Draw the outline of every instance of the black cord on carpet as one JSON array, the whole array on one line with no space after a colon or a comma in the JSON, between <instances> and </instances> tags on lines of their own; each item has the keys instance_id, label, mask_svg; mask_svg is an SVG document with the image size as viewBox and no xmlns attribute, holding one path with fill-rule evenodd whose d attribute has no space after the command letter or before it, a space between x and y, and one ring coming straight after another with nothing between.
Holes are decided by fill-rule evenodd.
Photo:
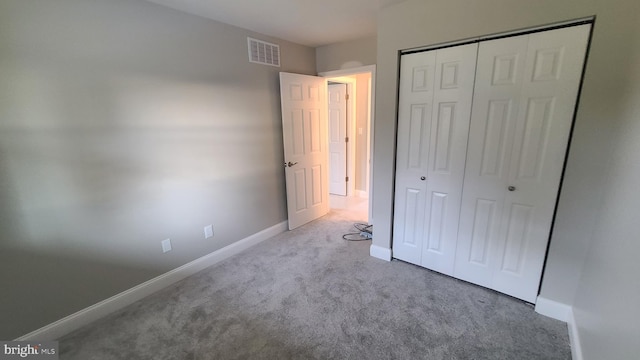
<instances>
[{"instance_id":1,"label":"black cord on carpet","mask_svg":"<svg viewBox=\"0 0 640 360\"><path fill-rule=\"evenodd\" d=\"M371 225L364 223L355 223L354 226L360 232L354 233L348 233L343 235L343 239L349 241L362 241L371 240L372 238L373 225Z\"/></svg>"}]
</instances>

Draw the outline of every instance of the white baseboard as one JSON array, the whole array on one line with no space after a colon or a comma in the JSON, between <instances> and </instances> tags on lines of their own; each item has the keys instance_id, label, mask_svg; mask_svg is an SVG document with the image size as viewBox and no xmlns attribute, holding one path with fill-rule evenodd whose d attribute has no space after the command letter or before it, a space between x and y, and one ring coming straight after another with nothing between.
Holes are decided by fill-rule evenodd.
<instances>
[{"instance_id":1,"label":"white baseboard","mask_svg":"<svg viewBox=\"0 0 640 360\"><path fill-rule=\"evenodd\" d=\"M199 258L193 261L127 290L57 321L16 339L16 341L28 341L37 340L44 341L57 339L96 320L125 307L174 283L241 252L267 239L284 232L288 229L288 223L285 221L280 223Z\"/></svg>"},{"instance_id":2,"label":"white baseboard","mask_svg":"<svg viewBox=\"0 0 640 360\"><path fill-rule=\"evenodd\" d=\"M565 322L568 322L571 311L571 306L558 302L544 298L545 297L538 296L536 300L535 311L540 314Z\"/></svg>"},{"instance_id":3,"label":"white baseboard","mask_svg":"<svg viewBox=\"0 0 640 360\"><path fill-rule=\"evenodd\" d=\"M370 256L387 261L391 261L391 249L371 244L370 249Z\"/></svg>"},{"instance_id":4,"label":"white baseboard","mask_svg":"<svg viewBox=\"0 0 640 360\"><path fill-rule=\"evenodd\" d=\"M570 343L572 355L572 360L583 360L583 356L582 352L581 343L579 336L578 330L575 319L573 309L572 309L569 316L569 321L567 322L568 326Z\"/></svg>"},{"instance_id":5,"label":"white baseboard","mask_svg":"<svg viewBox=\"0 0 640 360\"><path fill-rule=\"evenodd\" d=\"M583 358L577 325L576 325L572 306L544 298L545 297L538 296L535 307L535 311L538 313L567 323L571 350L573 360L582 360Z\"/></svg>"},{"instance_id":6,"label":"white baseboard","mask_svg":"<svg viewBox=\"0 0 640 360\"><path fill-rule=\"evenodd\" d=\"M368 199L369 195L367 191L360 190L356 190L355 193L356 196L360 198Z\"/></svg>"}]
</instances>

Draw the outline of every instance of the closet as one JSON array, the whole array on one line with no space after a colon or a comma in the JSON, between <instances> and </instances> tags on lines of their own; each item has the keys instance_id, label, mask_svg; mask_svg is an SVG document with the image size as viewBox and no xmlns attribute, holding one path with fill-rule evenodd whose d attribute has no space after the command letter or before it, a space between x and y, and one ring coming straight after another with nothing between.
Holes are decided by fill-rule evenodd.
<instances>
[{"instance_id":1,"label":"closet","mask_svg":"<svg viewBox=\"0 0 640 360\"><path fill-rule=\"evenodd\" d=\"M591 25L584 24L532 33L479 41L468 44L402 54L399 87L397 148L393 235L393 257L532 302L536 300L568 144Z\"/></svg>"}]
</instances>

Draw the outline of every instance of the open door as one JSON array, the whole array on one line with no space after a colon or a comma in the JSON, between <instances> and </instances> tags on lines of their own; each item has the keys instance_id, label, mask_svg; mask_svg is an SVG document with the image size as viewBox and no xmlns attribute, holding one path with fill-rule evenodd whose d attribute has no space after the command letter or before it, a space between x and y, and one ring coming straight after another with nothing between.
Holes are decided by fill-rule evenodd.
<instances>
[{"instance_id":1,"label":"open door","mask_svg":"<svg viewBox=\"0 0 640 360\"><path fill-rule=\"evenodd\" d=\"M330 171L329 184L329 193L343 196L347 196L347 102L348 98L347 91L347 84L337 83L328 85L328 104L329 140L329 167Z\"/></svg>"},{"instance_id":2,"label":"open door","mask_svg":"<svg viewBox=\"0 0 640 360\"><path fill-rule=\"evenodd\" d=\"M320 217L328 213L329 209L328 184L328 165L327 83L325 78L281 72L280 79L282 114L285 175L289 229L291 230Z\"/></svg>"}]
</instances>

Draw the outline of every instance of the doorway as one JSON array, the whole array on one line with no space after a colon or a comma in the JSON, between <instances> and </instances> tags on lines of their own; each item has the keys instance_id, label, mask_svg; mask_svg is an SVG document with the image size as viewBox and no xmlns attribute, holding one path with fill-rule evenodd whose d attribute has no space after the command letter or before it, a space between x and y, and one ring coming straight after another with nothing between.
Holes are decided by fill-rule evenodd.
<instances>
[{"instance_id":1,"label":"doorway","mask_svg":"<svg viewBox=\"0 0 640 360\"><path fill-rule=\"evenodd\" d=\"M372 170L371 161L374 117L375 65L320 73L319 76L327 78L329 84L346 84L348 96L346 115L346 124L344 142L346 153L346 194L341 195L330 194L330 209L346 209L350 211L363 213L363 220L373 225L372 208L372 191L371 176ZM332 169L333 163L329 160L329 177L336 179L333 173L345 172L342 168Z\"/></svg>"}]
</instances>

